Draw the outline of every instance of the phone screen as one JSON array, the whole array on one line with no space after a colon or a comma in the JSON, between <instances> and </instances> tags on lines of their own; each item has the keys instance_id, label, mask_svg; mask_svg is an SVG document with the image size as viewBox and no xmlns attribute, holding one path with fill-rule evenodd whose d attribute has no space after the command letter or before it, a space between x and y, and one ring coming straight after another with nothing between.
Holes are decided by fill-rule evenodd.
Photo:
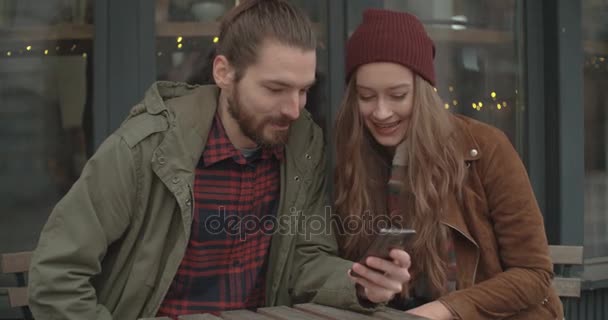
<instances>
[{"instance_id":1,"label":"phone screen","mask_svg":"<svg viewBox=\"0 0 608 320\"><path fill-rule=\"evenodd\" d=\"M400 249L404 249L407 241L416 234L415 230L411 229L389 228L381 229L372 241L359 263L366 265L365 260L371 256L389 260L391 260L390 255L390 251L395 248ZM358 276L355 272L351 272L352 276Z\"/></svg>"},{"instance_id":2,"label":"phone screen","mask_svg":"<svg viewBox=\"0 0 608 320\"><path fill-rule=\"evenodd\" d=\"M373 240L367 249L365 255L363 256L363 260L369 256L373 256L385 259L389 259L390 250L395 248L400 249L404 249L407 240L411 237L416 234L415 230L409 229L388 228L386 229L381 229L380 231Z\"/></svg>"}]
</instances>

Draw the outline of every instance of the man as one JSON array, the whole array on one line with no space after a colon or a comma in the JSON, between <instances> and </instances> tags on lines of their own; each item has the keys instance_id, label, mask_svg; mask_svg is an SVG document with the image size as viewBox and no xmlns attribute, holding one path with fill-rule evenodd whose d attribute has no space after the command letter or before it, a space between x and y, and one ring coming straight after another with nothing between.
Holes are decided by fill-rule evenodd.
<instances>
[{"instance_id":1,"label":"man","mask_svg":"<svg viewBox=\"0 0 608 320\"><path fill-rule=\"evenodd\" d=\"M383 261L379 273L358 265L356 269L365 282L358 292L347 274L353 263L336 257L337 246L332 233L311 233L312 220L324 222L324 157L321 131L303 109L308 88L313 85L316 65L314 33L306 16L283 0L245 0L227 15L222 23L216 57L213 62L213 76L217 86L195 87L170 83L158 83L149 90L141 103L134 107L125 123L100 146L71 190L57 205L43 230L30 270L30 305L36 319L128 319L164 315L174 318L183 314L217 312L225 310L280 305L309 301L353 309L363 309L363 302L386 302L399 292L408 278L409 256L403 251L397 252L399 262Z\"/></svg>"}]
</instances>

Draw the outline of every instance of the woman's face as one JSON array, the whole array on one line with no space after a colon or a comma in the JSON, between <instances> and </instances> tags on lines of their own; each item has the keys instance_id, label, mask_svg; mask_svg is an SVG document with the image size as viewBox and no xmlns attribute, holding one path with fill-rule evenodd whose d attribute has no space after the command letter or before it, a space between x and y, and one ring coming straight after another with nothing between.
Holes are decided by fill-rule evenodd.
<instances>
[{"instance_id":1,"label":"woman's face","mask_svg":"<svg viewBox=\"0 0 608 320\"><path fill-rule=\"evenodd\" d=\"M359 109L366 126L379 145L389 148L397 147L405 138L409 127L413 108L414 80L414 73L409 69L399 64L386 62L363 64L356 72L356 90Z\"/></svg>"}]
</instances>

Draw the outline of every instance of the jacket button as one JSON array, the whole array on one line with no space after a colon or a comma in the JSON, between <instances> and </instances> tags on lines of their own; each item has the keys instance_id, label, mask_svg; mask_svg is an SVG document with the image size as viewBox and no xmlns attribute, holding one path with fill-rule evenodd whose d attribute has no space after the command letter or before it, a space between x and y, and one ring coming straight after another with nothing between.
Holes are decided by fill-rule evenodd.
<instances>
[{"instance_id":1,"label":"jacket button","mask_svg":"<svg viewBox=\"0 0 608 320\"><path fill-rule=\"evenodd\" d=\"M300 177L299 176L295 176L294 179L297 183L298 182L300 181Z\"/></svg>"},{"instance_id":2,"label":"jacket button","mask_svg":"<svg viewBox=\"0 0 608 320\"><path fill-rule=\"evenodd\" d=\"M164 157L160 157L159 156L158 161L160 165L164 165L166 163L166 159Z\"/></svg>"},{"instance_id":3,"label":"jacket button","mask_svg":"<svg viewBox=\"0 0 608 320\"><path fill-rule=\"evenodd\" d=\"M311 160L312 158L312 156L308 154L305 155L307 156L305 156L307 160Z\"/></svg>"},{"instance_id":4,"label":"jacket button","mask_svg":"<svg viewBox=\"0 0 608 320\"><path fill-rule=\"evenodd\" d=\"M187 201L186 199L186 203L185 201L187 207L190 207L191 203L191 201L189 198Z\"/></svg>"},{"instance_id":5,"label":"jacket button","mask_svg":"<svg viewBox=\"0 0 608 320\"><path fill-rule=\"evenodd\" d=\"M476 149L471 149L469 153L471 157L477 157L478 153L478 150Z\"/></svg>"},{"instance_id":6,"label":"jacket button","mask_svg":"<svg viewBox=\"0 0 608 320\"><path fill-rule=\"evenodd\" d=\"M174 184L178 184L180 180L178 177L174 177L172 180L173 185Z\"/></svg>"}]
</instances>

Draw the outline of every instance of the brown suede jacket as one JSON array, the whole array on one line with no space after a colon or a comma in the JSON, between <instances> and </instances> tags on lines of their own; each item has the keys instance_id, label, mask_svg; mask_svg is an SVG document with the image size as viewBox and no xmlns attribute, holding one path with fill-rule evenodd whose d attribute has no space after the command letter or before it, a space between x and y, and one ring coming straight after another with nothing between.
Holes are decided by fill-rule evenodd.
<instances>
[{"instance_id":1,"label":"brown suede jacket","mask_svg":"<svg viewBox=\"0 0 608 320\"><path fill-rule=\"evenodd\" d=\"M562 305L551 284L553 269L542 217L530 184L526 170L513 146L503 132L493 127L463 116L453 116L457 129L469 171L464 184L462 206L455 195L449 200L446 215L441 222L452 230L457 260L459 289L438 299L461 319L563 319Z\"/></svg>"}]
</instances>

